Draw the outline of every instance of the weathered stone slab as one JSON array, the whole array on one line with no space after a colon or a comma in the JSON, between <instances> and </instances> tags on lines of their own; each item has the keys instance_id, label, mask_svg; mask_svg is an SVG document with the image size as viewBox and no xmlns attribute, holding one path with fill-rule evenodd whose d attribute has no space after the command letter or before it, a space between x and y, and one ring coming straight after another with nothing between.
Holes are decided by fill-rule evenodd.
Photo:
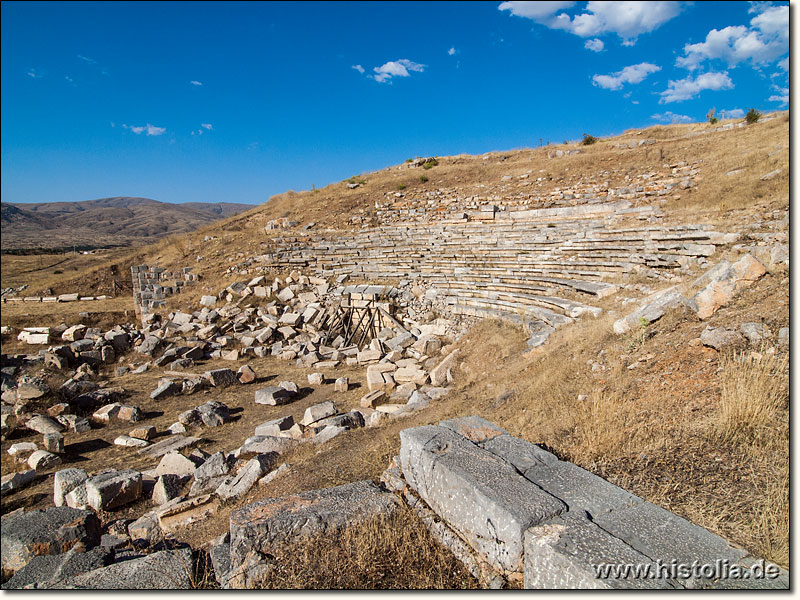
<instances>
[{"instance_id":1,"label":"weathered stone slab","mask_svg":"<svg viewBox=\"0 0 800 600\"><path fill-rule=\"evenodd\" d=\"M161 551L139 558L120 562L60 581L56 586L60 588L95 589L143 590L176 589L186 590L192 588L193 561L191 548L182 549Z\"/></svg>"},{"instance_id":2,"label":"weathered stone slab","mask_svg":"<svg viewBox=\"0 0 800 600\"><path fill-rule=\"evenodd\" d=\"M398 507L398 500L391 494L383 491L371 481L363 481L354 483L277 498L269 498L255 502L233 512L230 518L231 552L231 563L234 568L242 564L250 551L267 555L275 544L290 541L299 536L310 536L340 529L352 524L365 521L376 516L392 513Z\"/></svg>"},{"instance_id":3,"label":"weathered stone slab","mask_svg":"<svg viewBox=\"0 0 800 600\"><path fill-rule=\"evenodd\" d=\"M453 431L459 435L475 443L484 443L498 436L507 435L508 432L491 422L481 417L474 415L473 416L463 417L448 420L440 421L439 426L444 427Z\"/></svg>"},{"instance_id":4,"label":"weathered stone slab","mask_svg":"<svg viewBox=\"0 0 800 600\"><path fill-rule=\"evenodd\" d=\"M61 433L65 428L60 422L50 417L39 415L37 415L25 423L26 428L30 429L39 433L44 434Z\"/></svg>"},{"instance_id":5,"label":"weathered stone slab","mask_svg":"<svg viewBox=\"0 0 800 600\"><path fill-rule=\"evenodd\" d=\"M197 407L197 414L205 426L214 427L220 426L230 420L229 409L225 404L215 401L210 401Z\"/></svg>"},{"instance_id":6,"label":"weathered stone slab","mask_svg":"<svg viewBox=\"0 0 800 600\"><path fill-rule=\"evenodd\" d=\"M289 415L263 423L257 426L254 433L257 436L278 436L289 429L294 425L293 417Z\"/></svg>"},{"instance_id":7,"label":"weathered stone slab","mask_svg":"<svg viewBox=\"0 0 800 600\"><path fill-rule=\"evenodd\" d=\"M40 471L52 468L62 463L61 457L56 454L43 450L37 450L32 453L27 462L30 468L35 470Z\"/></svg>"},{"instance_id":8,"label":"weathered stone slab","mask_svg":"<svg viewBox=\"0 0 800 600\"><path fill-rule=\"evenodd\" d=\"M660 559L664 563L670 563L673 559L682 564L691 564L696 560L701 564L713 564L718 559L728 559L734 564L747 555L746 551L732 547L727 541L693 524L662 508L647 502L643 502L631 507L598 515L593 519L595 523L611 534L624 541L634 549L654 560Z\"/></svg>"},{"instance_id":9,"label":"weathered stone slab","mask_svg":"<svg viewBox=\"0 0 800 600\"><path fill-rule=\"evenodd\" d=\"M3 570L12 572L22 568L35 556L64 553L80 541L88 548L98 545L100 538L100 523L94 512L66 507L54 507L44 510L33 510L4 518L0 530L1 557Z\"/></svg>"},{"instance_id":10,"label":"weathered stone slab","mask_svg":"<svg viewBox=\"0 0 800 600\"><path fill-rule=\"evenodd\" d=\"M193 476L197 467L196 463L175 450L164 455L155 470L156 475L161 475L170 474L182 476Z\"/></svg>"},{"instance_id":11,"label":"weathered stone slab","mask_svg":"<svg viewBox=\"0 0 800 600\"><path fill-rule=\"evenodd\" d=\"M179 496L181 492L183 477L173 474L163 474L157 479L153 488L152 499L155 505L162 505Z\"/></svg>"},{"instance_id":12,"label":"weathered stone slab","mask_svg":"<svg viewBox=\"0 0 800 600\"><path fill-rule=\"evenodd\" d=\"M127 435L121 435L114 439L114 444L119 446L132 447L144 448L150 445L148 441L139 438L135 438Z\"/></svg>"},{"instance_id":13,"label":"weathered stone slab","mask_svg":"<svg viewBox=\"0 0 800 600\"><path fill-rule=\"evenodd\" d=\"M512 465L495 455L480 448L465 438L444 426L424 426L402 431L400 456L403 473L407 481L434 511L464 536L473 548L491 564L502 571L522 571L523 533L533 525L539 524L566 510L566 505L520 475ZM487 427L482 424L479 432Z\"/></svg>"},{"instance_id":14,"label":"weathered stone slab","mask_svg":"<svg viewBox=\"0 0 800 600\"><path fill-rule=\"evenodd\" d=\"M713 348L719 351L730 348L734 349L745 345L745 337L739 331L722 327L713 327L707 326L701 333L700 338L701 342L705 345Z\"/></svg>"},{"instance_id":15,"label":"weathered stone slab","mask_svg":"<svg viewBox=\"0 0 800 600\"><path fill-rule=\"evenodd\" d=\"M642 322L650 323L660 319L667 310L676 307L689 305L689 301L684 297L676 287L672 287L661 291L648 297L642 305L636 310L625 317L618 320L613 325L614 331L618 334L624 334L639 327Z\"/></svg>"},{"instance_id":16,"label":"weathered stone slab","mask_svg":"<svg viewBox=\"0 0 800 600\"><path fill-rule=\"evenodd\" d=\"M170 452L177 451L195 444L199 442L201 438L191 437L186 437L179 435L175 435L155 443L150 446L138 451L139 454L147 455L153 457L160 457Z\"/></svg>"},{"instance_id":17,"label":"weathered stone slab","mask_svg":"<svg viewBox=\"0 0 800 600\"><path fill-rule=\"evenodd\" d=\"M156 510L156 515L160 529L167 534L180 530L191 524L205 519L213 515L219 506L219 502L211 494L200 496L179 502Z\"/></svg>"},{"instance_id":18,"label":"weathered stone slab","mask_svg":"<svg viewBox=\"0 0 800 600\"><path fill-rule=\"evenodd\" d=\"M229 473L233 460L226 453L218 452L209 457L199 466L194 471L195 480L204 479L226 475Z\"/></svg>"},{"instance_id":19,"label":"weathered stone slab","mask_svg":"<svg viewBox=\"0 0 800 600\"><path fill-rule=\"evenodd\" d=\"M128 469L127 470L113 471L99 474L88 478L85 484L88 504L96 510L106 510L118 507L138 500L142 493L142 477L140 472Z\"/></svg>"},{"instance_id":20,"label":"weathered stone slab","mask_svg":"<svg viewBox=\"0 0 800 600\"><path fill-rule=\"evenodd\" d=\"M435 368L430 371L430 383L434 386L442 386L448 384L448 373L455 365L459 350L457 349L453 351L438 364Z\"/></svg>"},{"instance_id":21,"label":"weathered stone slab","mask_svg":"<svg viewBox=\"0 0 800 600\"><path fill-rule=\"evenodd\" d=\"M241 447L233 453L238 458L249 458L254 455L269 453L281 454L296 447L298 443L296 440L286 437L256 435L247 439Z\"/></svg>"},{"instance_id":22,"label":"weathered stone slab","mask_svg":"<svg viewBox=\"0 0 800 600\"><path fill-rule=\"evenodd\" d=\"M32 483L36 476L36 472L34 469L31 469L20 472L11 473L4 475L0 481L0 493L5 494L11 491L18 490L28 486Z\"/></svg>"},{"instance_id":23,"label":"weathered stone slab","mask_svg":"<svg viewBox=\"0 0 800 600\"><path fill-rule=\"evenodd\" d=\"M300 422L301 425L306 426L310 425L315 422L338 413L333 401L326 401L314 405L306 409L303 419Z\"/></svg>"},{"instance_id":24,"label":"weathered stone slab","mask_svg":"<svg viewBox=\"0 0 800 600\"><path fill-rule=\"evenodd\" d=\"M3 585L3 589L36 589L51 585L79 574L106 566L113 560L113 554L106 549L97 547L88 551L80 552L73 548L61 554L36 556L24 567L15 573L13 577Z\"/></svg>"},{"instance_id":25,"label":"weathered stone slab","mask_svg":"<svg viewBox=\"0 0 800 600\"><path fill-rule=\"evenodd\" d=\"M170 380L162 383L154 390L150 394L150 399L160 399L179 394L182 390L182 385Z\"/></svg>"},{"instance_id":26,"label":"weathered stone slab","mask_svg":"<svg viewBox=\"0 0 800 600\"><path fill-rule=\"evenodd\" d=\"M238 384L238 377L235 371L228 369L218 369L205 372L204 376L213 387L226 387Z\"/></svg>"},{"instance_id":27,"label":"weathered stone slab","mask_svg":"<svg viewBox=\"0 0 800 600\"><path fill-rule=\"evenodd\" d=\"M725 305L744 288L748 287L766 273L766 269L759 261L748 254L732 264L727 261L722 261L694 282L693 287L705 286L691 298L690 305L701 320L711 317L720 308Z\"/></svg>"},{"instance_id":28,"label":"weathered stone slab","mask_svg":"<svg viewBox=\"0 0 800 600\"><path fill-rule=\"evenodd\" d=\"M276 459L276 455L272 453L258 455L249 460L239 471L233 479L228 482L223 483L216 491L217 495L224 500L233 498L237 498L243 495L265 474L274 466Z\"/></svg>"},{"instance_id":29,"label":"weathered stone slab","mask_svg":"<svg viewBox=\"0 0 800 600\"><path fill-rule=\"evenodd\" d=\"M288 390L280 386L268 386L268 387L260 389L255 392L255 403L273 406L283 405L289 403L294 398L295 393Z\"/></svg>"},{"instance_id":30,"label":"weathered stone slab","mask_svg":"<svg viewBox=\"0 0 800 600\"><path fill-rule=\"evenodd\" d=\"M382 390L376 390L370 392L362 397L360 400L360 406L363 408L375 408L376 404L377 404L386 397L386 393Z\"/></svg>"},{"instance_id":31,"label":"weathered stone slab","mask_svg":"<svg viewBox=\"0 0 800 600\"><path fill-rule=\"evenodd\" d=\"M337 425L331 424L325 426L320 432L315 435L312 439L313 444L318 445L325 443L329 441L348 430L348 428Z\"/></svg>"},{"instance_id":32,"label":"weathered stone slab","mask_svg":"<svg viewBox=\"0 0 800 600\"><path fill-rule=\"evenodd\" d=\"M594 568L603 565L650 565L655 570L655 565L650 559L596 525L579 512L570 511L527 530L525 534L524 573L524 585L526 589L651 589L676 587L664 579L628 578L624 579L598 578Z\"/></svg>"}]
</instances>

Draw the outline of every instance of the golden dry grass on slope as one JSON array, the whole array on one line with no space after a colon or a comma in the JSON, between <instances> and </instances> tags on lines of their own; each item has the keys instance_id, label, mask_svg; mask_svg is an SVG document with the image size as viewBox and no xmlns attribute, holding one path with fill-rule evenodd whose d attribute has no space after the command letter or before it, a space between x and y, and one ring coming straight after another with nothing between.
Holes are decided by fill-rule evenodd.
<instances>
[{"instance_id":1,"label":"golden dry grass on slope","mask_svg":"<svg viewBox=\"0 0 800 600\"><path fill-rule=\"evenodd\" d=\"M303 539L278 547L274 552L273 568L262 583L264 589L473 589L478 587L478 583L452 554L433 538L411 508L402 507L396 515L375 518L367 522L353 525L340 532Z\"/></svg>"}]
</instances>

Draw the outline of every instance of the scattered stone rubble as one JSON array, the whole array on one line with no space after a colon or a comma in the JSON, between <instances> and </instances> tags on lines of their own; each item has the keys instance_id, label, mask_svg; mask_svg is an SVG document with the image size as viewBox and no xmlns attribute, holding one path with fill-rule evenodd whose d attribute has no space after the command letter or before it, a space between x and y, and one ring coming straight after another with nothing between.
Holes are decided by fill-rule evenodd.
<instances>
[{"instance_id":1,"label":"scattered stone rubble","mask_svg":"<svg viewBox=\"0 0 800 600\"><path fill-rule=\"evenodd\" d=\"M676 286L659 291L645 298L637 310L614 322L614 331L619 334L624 334L639 327L656 321L669 309L683 307L690 309L702 320L709 318L719 309L727 304L744 289L750 286L766 273L766 268L759 261L748 254L732 264L728 260L723 260L694 281L689 287L698 291L689 298L685 297Z\"/></svg>"},{"instance_id":2,"label":"scattered stone rubble","mask_svg":"<svg viewBox=\"0 0 800 600\"><path fill-rule=\"evenodd\" d=\"M453 325L446 321L419 325L405 313L413 299L385 286L341 286L331 289L328 283L296 273L267 285L263 276L243 285L232 284L218 294L227 304L204 297L197 312L145 315L143 328L127 325L104 331L82 325L49 329L47 336L64 344L47 347L35 355L3 357L3 437L22 426L42 436L42 443L16 442L8 451L27 468L3 479L3 491L11 493L32 483L39 476L54 472L53 502L57 508L106 513L149 498L155 507L114 535L123 543L158 544L187 524L210 517L220 504L245 496L256 484L274 480L290 468L280 457L298 445L310 442L318 447L353 429L368 427L421 410L445 395L458 357L451 344ZM380 374L380 386L367 382L368 401L362 400L359 410L341 411L332 400L309 406L299 423L288 415L259 425L239 447L211 455L191 448L201 440L186 433L196 428L221 426L231 419L225 403L211 399L179 414L168 435L155 439L156 429L141 422L145 416L139 407L125 402L126 391L97 383L99 366L132 358L145 363L124 367L122 372L143 372L143 367L164 369L164 376L150 395L152 400L231 386L253 385L254 402L279 405L296 401L305 391L289 380L268 387L258 386L258 374L246 363L236 370L224 368L195 373L190 371L209 358L221 358L234 349L237 361L270 354L309 370L311 385L328 385L340 392L351 388L349 377L324 377L342 363ZM65 441L71 434L121 421L131 423L130 433L113 438L113 443L159 462L151 470L110 469L92 473L72 466L60 469ZM348 328L340 324L343 306L371 314L371 334L360 337L364 345L344 344ZM39 364L71 376L54 391L40 378L17 374L25 367ZM29 412L28 403L52 395L57 401L43 414ZM85 564L103 570L116 565L113 551ZM236 301L251 294L265 297L264 306L239 308ZM40 585L51 586L60 576L50 575ZM25 571L17 581L30 585L30 572ZM84 586L85 579L77 578L69 585ZM28 562L7 568L18 572ZM261 293L261 284L270 291Z\"/></svg>"},{"instance_id":3,"label":"scattered stone rubble","mask_svg":"<svg viewBox=\"0 0 800 600\"><path fill-rule=\"evenodd\" d=\"M474 415L401 431L401 454L393 459L378 484L364 481L283 497L262 499L231 512L229 532L199 550L164 542L184 526L213 514L224 500L240 496L268 472L277 473L278 452L261 452L237 461L223 451L211 456L166 454L156 470L145 474L132 471L108 472L89 477L77 468L56 473L56 508L5 515L2 530L2 566L9 579L3 588L189 588L200 566L223 588L257 588L271 572L274 548L302 537L330 533L350 525L395 512L403 502L412 507L435 536L488 588L516 584L531 589L609 588L666 589L788 588L788 572L768 564L775 577L738 579L728 576L708 578L699 573L671 578L599 578L592 565L618 563L650 565L678 563L712 565L722 559L735 569L752 569L758 559L705 530L523 440ZM154 510L106 535L94 510L139 497L145 480L152 481ZM287 422L264 423L275 433L286 431ZM190 493L185 495L186 479L195 479ZM73 507L80 496L85 506Z\"/></svg>"}]
</instances>

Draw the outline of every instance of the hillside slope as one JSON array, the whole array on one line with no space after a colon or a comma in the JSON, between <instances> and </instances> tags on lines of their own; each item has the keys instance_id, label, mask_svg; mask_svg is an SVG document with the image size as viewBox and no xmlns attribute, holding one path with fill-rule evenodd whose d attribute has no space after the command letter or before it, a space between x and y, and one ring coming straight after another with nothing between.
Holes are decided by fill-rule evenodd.
<instances>
[{"instance_id":1,"label":"hillside slope","mask_svg":"<svg viewBox=\"0 0 800 600\"><path fill-rule=\"evenodd\" d=\"M365 365L336 359L320 385L308 378L321 362L303 362L326 344L305 332L255 329L284 316L298 324L313 301L304 290L319 284L333 296L373 266L371 283L388 283L400 290L401 320L419 341L434 327L448 353L447 394L417 410L351 430L323 444L303 444L283 455L290 469L223 506L213 516L182 529L178 538L198 547L229 532L231 512L251 502L379 477L399 449L402 429L475 414L752 552L785 567L789 565L789 115L778 112L755 124L679 125L638 130L588 146L570 145L438 158L427 167L411 162L354 177L318 190L278 195L265 204L192 232L85 264L74 276L48 279L47 270L68 268L71 258L37 270L30 257L16 284L31 282L31 295L49 285L48 295L71 292L112 293L114 280L128 280L132 264L178 270L188 267L200 278L154 310L165 320L146 331L185 349L196 343L214 350L189 368L194 372L250 366L262 381L309 383L308 393L289 405L255 404L252 386L208 390L206 398L223 401L237 418L216 429L197 428L204 452L231 451L260 424L289 415L298 423L307 408L331 399L339 410L373 410L360 402L370 385ZM5 303L2 316L4 352L31 352L15 335L24 326L67 327L79 323L103 330L135 319L129 290L115 298L91 303ZM201 403L196 394L154 399L149 395L165 376L178 377L164 357L137 374L146 357L132 352L98 368L98 380L142 408L148 423L164 434L178 416ZM292 551L290 582L271 572L265 586L335 587L337 573L362 573L361 562L336 562L334 544L313 540L306 552ZM71 437L71 452L81 455L81 467L94 473L106 467L152 468L153 462L110 442L130 430L130 423L114 422ZM499 318L463 319L445 299L459 295L464 304L521 305L557 324L545 343L531 349L530 319L522 327ZM3 499L3 511L50 506L53 482L44 477L28 489ZM683 298L657 316L636 319L632 328L618 331L614 325L665 290ZM216 323L223 334L208 341L177 339L182 330L194 337L210 312L202 295L214 295L215 313L237 321ZM381 357L432 371L440 357L421 358L413 346ZM402 587L424 580L428 566L381 565L380 571L403 576ZM733 294L707 315L688 302L700 290ZM745 285L724 278L739 260L764 263ZM382 528L378 543L384 549L408 544L396 529ZM32 432L19 431L3 445L3 472L18 468L6 451L10 441L35 439ZM112 514L114 519L136 519L149 507L144 500ZM434 587L476 585L454 572ZM49 370L51 388L58 389L68 373ZM348 377L345 391L335 391L334 379ZM362 574L349 587L373 585ZM284 286L292 291L288 304L279 300ZM423 528L413 522L401 534ZM13 264L4 262L4 283ZM321 577L322 563L334 575Z\"/></svg>"},{"instance_id":2,"label":"hillside slope","mask_svg":"<svg viewBox=\"0 0 800 600\"><path fill-rule=\"evenodd\" d=\"M155 238L192 231L219 219L229 217L251 208L251 205L230 203L199 203L171 204L144 198L126 197L116 197L88 201L21 204L2 203L2 249L21 248L47 248L77 246L127 245L151 241Z\"/></svg>"}]
</instances>

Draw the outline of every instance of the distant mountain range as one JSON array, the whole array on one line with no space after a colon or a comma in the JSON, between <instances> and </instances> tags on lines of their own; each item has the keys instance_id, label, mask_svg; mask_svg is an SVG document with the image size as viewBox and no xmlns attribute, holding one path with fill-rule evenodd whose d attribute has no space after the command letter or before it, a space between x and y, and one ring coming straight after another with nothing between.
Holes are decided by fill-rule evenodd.
<instances>
[{"instance_id":1,"label":"distant mountain range","mask_svg":"<svg viewBox=\"0 0 800 600\"><path fill-rule=\"evenodd\" d=\"M222 202L216 203L204 203L196 202L173 204L138 197L115 197L87 201L40 203L0 203L2 215L2 249L37 248L55 248L75 246L88 246L95 247L129 245L150 242L166 236L193 231L214 221L254 208L254 205Z\"/></svg>"}]
</instances>

